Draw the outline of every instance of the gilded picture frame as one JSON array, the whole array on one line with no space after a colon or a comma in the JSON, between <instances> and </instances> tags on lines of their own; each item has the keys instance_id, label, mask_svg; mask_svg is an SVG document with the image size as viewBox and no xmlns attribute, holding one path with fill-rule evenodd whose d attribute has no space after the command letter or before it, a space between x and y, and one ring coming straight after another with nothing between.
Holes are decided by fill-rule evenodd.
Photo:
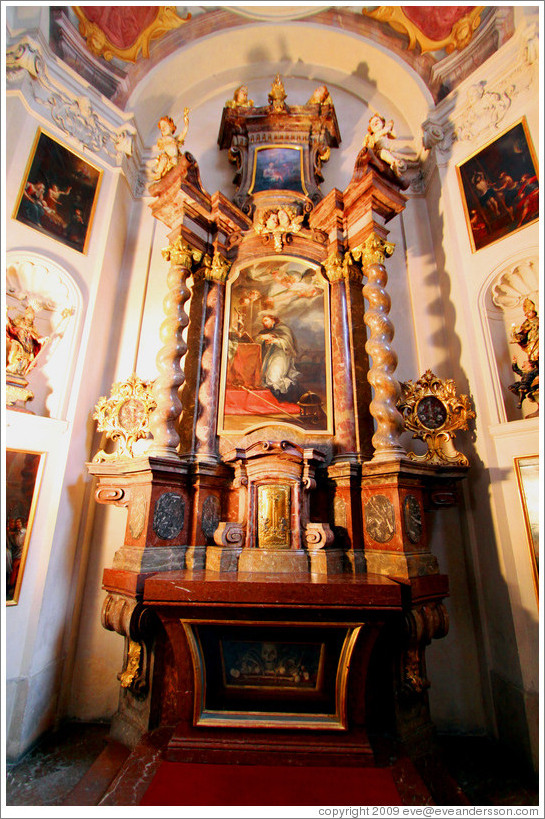
<instances>
[{"instance_id":1,"label":"gilded picture frame","mask_svg":"<svg viewBox=\"0 0 545 819\"><path fill-rule=\"evenodd\" d=\"M39 452L6 448L6 606L18 605L28 552L46 454Z\"/></svg>"},{"instance_id":2,"label":"gilded picture frame","mask_svg":"<svg viewBox=\"0 0 545 819\"><path fill-rule=\"evenodd\" d=\"M67 147L41 128L38 128L31 152L29 157L13 214L15 220L83 254L87 254L103 171Z\"/></svg>"},{"instance_id":3,"label":"gilded picture frame","mask_svg":"<svg viewBox=\"0 0 545 819\"><path fill-rule=\"evenodd\" d=\"M301 259L278 254L239 264L233 270L227 284L218 420L218 434L245 433L269 424L294 426L318 435L333 433L333 421L329 300L329 284L316 265Z\"/></svg>"},{"instance_id":4,"label":"gilded picture frame","mask_svg":"<svg viewBox=\"0 0 545 819\"><path fill-rule=\"evenodd\" d=\"M255 148L253 157L252 174L251 181L248 192L254 194L271 190L287 190L301 194L308 195L304 178L304 160L302 147L298 146L268 144Z\"/></svg>"},{"instance_id":5,"label":"gilded picture frame","mask_svg":"<svg viewBox=\"0 0 545 819\"><path fill-rule=\"evenodd\" d=\"M540 504L539 467L539 454L514 458L514 465L521 502L523 511L535 587L537 596L539 588L539 526Z\"/></svg>"},{"instance_id":6,"label":"gilded picture frame","mask_svg":"<svg viewBox=\"0 0 545 819\"><path fill-rule=\"evenodd\" d=\"M463 206L472 252L476 252L534 223L539 217L539 187L537 159L525 117L517 122L480 148L456 167Z\"/></svg>"}]
</instances>

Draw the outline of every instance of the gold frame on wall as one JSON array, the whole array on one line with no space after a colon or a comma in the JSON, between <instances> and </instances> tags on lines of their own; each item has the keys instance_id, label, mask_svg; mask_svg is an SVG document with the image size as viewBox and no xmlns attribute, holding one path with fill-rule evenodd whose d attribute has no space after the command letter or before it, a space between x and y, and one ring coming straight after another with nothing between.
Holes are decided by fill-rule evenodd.
<instances>
[{"instance_id":1,"label":"gold frame on wall","mask_svg":"<svg viewBox=\"0 0 545 819\"><path fill-rule=\"evenodd\" d=\"M39 126L36 134L25 170L13 213L11 218L83 254L87 253L103 175L103 170L80 154L65 145L51 134ZM81 192L78 209L74 201L71 206L72 210L88 211L81 223L85 230L83 241L71 241L61 233L61 225L52 220L49 228L25 215L22 205L27 184L34 185L48 181L48 186L59 183L61 175L68 187L64 197L70 196L76 184L83 193L85 189L80 180L86 169L90 169L97 174L90 188L92 195L85 203L81 201ZM63 220L55 210L55 221ZM42 137L44 141L41 146Z\"/></svg>"},{"instance_id":2,"label":"gold frame on wall","mask_svg":"<svg viewBox=\"0 0 545 819\"><path fill-rule=\"evenodd\" d=\"M18 604L33 525L46 456L44 452L11 448L6 448L6 527L12 517L15 520L24 518L26 529L18 565L16 578L10 598L10 584L6 577L6 606L12 606ZM14 467L10 460L11 453L15 456L19 455L23 456L18 473L21 479L18 483L18 486L24 482L31 483L31 496L28 502L18 489L17 497L10 497L10 476ZM37 460L32 467L28 462L28 456L34 456ZM6 537L6 546L9 544L10 534L8 530Z\"/></svg>"},{"instance_id":3,"label":"gold frame on wall","mask_svg":"<svg viewBox=\"0 0 545 819\"><path fill-rule=\"evenodd\" d=\"M497 218L499 226L492 229L486 224L486 218L477 211L481 208L478 195L471 179L476 172L481 172L487 178L495 174L499 178L501 172L512 172L513 157L519 156L520 178L531 171L538 178L538 161L525 117L523 116L499 134L495 136L455 166L461 195L463 209L472 252L472 254L499 241L535 223L539 217L539 205L537 199L535 212L529 211L530 218L517 224L514 213L502 201L502 197L495 196L492 186L482 195L493 201L496 200L496 206L501 215ZM472 213L481 221L477 224L472 223ZM539 197L539 187L536 196ZM521 145L522 138L525 144ZM516 142L518 146L515 151Z\"/></svg>"},{"instance_id":4,"label":"gold frame on wall","mask_svg":"<svg viewBox=\"0 0 545 819\"><path fill-rule=\"evenodd\" d=\"M517 479L518 488L522 506L525 524L536 595L539 594L539 471L539 455L514 457L514 467Z\"/></svg>"}]
</instances>

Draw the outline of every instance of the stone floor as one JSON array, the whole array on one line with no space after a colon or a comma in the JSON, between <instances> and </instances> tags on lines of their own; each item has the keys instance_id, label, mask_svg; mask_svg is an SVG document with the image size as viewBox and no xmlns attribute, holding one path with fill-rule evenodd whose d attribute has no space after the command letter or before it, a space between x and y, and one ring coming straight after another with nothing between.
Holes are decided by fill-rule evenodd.
<instances>
[{"instance_id":1,"label":"stone floor","mask_svg":"<svg viewBox=\"0 0 545 819\"><path fill-rule=\"evenodd\" d=\"M53 734L48 735L17 764L7 766L6 806L61 806L67 795L78 783L107 745L109 726L104 724L68 723ZM470 805L481 806L539 806L538 779L525 773L511 756L490 739L479 737L454 737L440 736L438 740L444 762L449 773L463 791Z\"/></svg>"}]
</instances>

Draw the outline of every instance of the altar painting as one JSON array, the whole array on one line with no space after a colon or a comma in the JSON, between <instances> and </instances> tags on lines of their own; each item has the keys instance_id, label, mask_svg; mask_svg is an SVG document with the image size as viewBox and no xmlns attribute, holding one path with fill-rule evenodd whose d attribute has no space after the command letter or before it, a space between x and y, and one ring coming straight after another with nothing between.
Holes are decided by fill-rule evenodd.
<instances>
[{"instance_id":1,"label":"altar painting","mask_svg":"<svg viewBox=\"0 0 545 819\"><path fill-rule=\"evenodd\" d=\"M248 265L240 269L228 286L227 317L224 342L220 418L220 432L241 432L253 427L282 422L315 432L332 432L332 424L329 340L328 284L317 269L302 261L279 256Z\"/></svg>"},{"instance_id":2,"label":"altar painting","mask_svg":"<svg viewBox=\"0 0 545 819\"><path fill-rule=\"evenodd\" d=\"M253 193L271 190L288 190L300 193L306 193L303 187L302 158L302 149L297 147L290 148L286 147L259 147L255 149L254 160L254 167L252 184L249 191Z\"/></svg>"}]
</instances>

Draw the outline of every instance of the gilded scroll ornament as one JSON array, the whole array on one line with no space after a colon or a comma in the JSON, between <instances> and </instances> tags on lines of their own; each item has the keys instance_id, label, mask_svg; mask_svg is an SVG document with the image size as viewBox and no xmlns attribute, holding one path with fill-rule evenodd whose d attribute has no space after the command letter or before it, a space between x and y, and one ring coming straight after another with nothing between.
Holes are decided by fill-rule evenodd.
<instances>
[{"instance_id":1,"label":"gilded scroll ornament","mask_svg":"<svg viewBox=\"0 0 545 819\"><path fill-rule=\"evenodd\" d=\"M180 134L176 135L176 126L171 117L167 116L161 117L158 122L158 127L161 132L161 136L157 141L157 148L159 152L152 175L154 180L159 180L169 171L178 164L189 126L189 107L184 107L184 127Z\"/></svg>"},{"instance_id":2,"label":"gilded scroll ornament","mask_svg":"<svg viewBox=\"0 0 545 819\"><path fill-rule=\"evenodd\" d=\"M101 397L97 403L93 417L98 423L97 427L99 431L105 432L108 438L116 442L117 448L115 452L108 454L102 449L93 457L93 463L135 457L134 446L137 440L147 437L150 431L149 424L149 417L156 404L151 392L150 384L143 381L133 373L126 381L113 383L109 398Z\"/></svg>"},{"instance_id":3,"label":"gilded scroll ornament","mask_svg":"<svg viewBox=\"0 0 545 819\"><path fill-rule=\"evenodd\" d=\"M350 251L355 260L360 262L364 272L367 267L372 264L377 264L384 265L386 257L391 257L395 249L395 243L389 242L381 238L376 234L372 233L367 238L363 244L357 248Z\"/></svg>"},{"instance_id":4,"label":"gilded scroll ornament","mask_svg":"<svg viewBox=\"0 0 545 819\"><path fill-rule=\"evenodd\" d=\"M304 215L299 215L296 208L288 206L278 208L266 209L259 212L254 228L256 233L261 236L267 241L272 237L274 244L274 248L276 252L282 252L284 241L289 242L291 239L291 234L297 233L301 230Z\"/></svg>"},{"instance_id":5,"label":"gilded scroll ornament","mask_svg":"<svg viewBox=\"0 0 545 819\"><path fill-rule=\"evenodd\" d=\"M397 32L408 35L409 41L407 49L412 50L419 44L421 53L445 49L447 55L456 50L461 50L468 45L481 22L481 15L485 7L447 7L443 5L434 7L382 6L371 10L363 9L361 13L380 22L386 23Z\"/></svg>"},{"instance_id":6,"label":"gilded scroll ornament","mask_svg":"<svg viewBox=\"0 0 545 819\"><path fill-rule=\"evenodd\" d=\"M151 7L147 6L105 5L104 6L82 7L74 6L73 9L79 20L79 32L86 41L89 49L94 55L110 61L113 57L135 63L141 51L144 58L149 58L150 41L160 37L170 31L179 27L192 17L189 13L184 19L177 15L175 6L167 6Z\"/></svg>"},{"instance_id":7,"label":"gilded scroll ornament","mask_svg":"<svg viewBox=\"0 0 545 819\"><path fill-rule=\"evenodd\" d=\"M453 444L454 430L468 428L468 420L475 418L475 413L471 408L468 395L457 395L455 382L451 379L441 380L428 369L416 383L409 381L401 384L401 396L397 406L403 417L405 427L413 432L413 438L419 438L425 441L428 448L426 453L419 455L412 452L407 453L409 458L416 461L425 461L433 464L465 466L469 465L467 457L456 450Z\"/></svg>"},{"instance_id":8,"label":"gilded scroll ornament","mask_svg":"<svg viewBox=\"0 0 545 819\"><path fill-rule=\"evenodd\" d=\"M130 688L134 683L139 674L140 665L142 653L142 648L140 644L134 641L130 640L127 655L127 660L124 670L117 675L122 687L126 688Z\"/></svg>"}]
</instances>

